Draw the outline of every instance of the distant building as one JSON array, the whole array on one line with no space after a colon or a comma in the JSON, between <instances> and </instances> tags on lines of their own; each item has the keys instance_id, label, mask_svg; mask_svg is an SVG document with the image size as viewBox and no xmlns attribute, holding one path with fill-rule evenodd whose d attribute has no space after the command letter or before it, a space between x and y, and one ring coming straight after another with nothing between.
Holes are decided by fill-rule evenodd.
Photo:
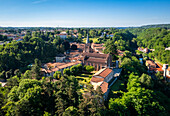
<instances>
[{"instance_id":1,"label":"distant building","mask_svg":"<svg viewBox=\"0 0 170 116\"><path fill-rule=\"evenodd\" d=\"M170 50L170 47L166 48L164 49L166 50Z\"/></svg>"},{"instance_id":2,"label":"distant building","mask_svg":"<svg viewBox=\"0 0 170 116\"><path fill-rule=\"evenodd\" d=\"M91 48L94 50L92 51L98 53L103 54L103 52L105 48L105 47L102 46L105 44L98 44L92 43L91 46Z\"/></svg>"},{"instance_id":3,"label":"distant building","mask_svg":"<svg viewBox=\"0 0 170 116\"><path fill-rule=\"evenodd\" d=\"M4 87L6 86L6 82L0 82L1 86Z\"/></svg>"},{"instance_id":4,"label":"distant building","mask_svg":"<svg viewBox=\"0 0 170 116\"><path fill-rule=\"evenodd\" d=\"M111 39L114 35L115 34L111 34L109 35L108 33L106 37L108 38L111 37Z\"/></svg>"},{"instance_id":5,"label":"distant building","mask_svg":"<svg viewBox=\"0 0 170 116\"><path fill-rule=\"evenodd\" d=\"M20 41L23 41L23 38L21 37L17 37L12 40Z\"/></svg>"},{"instance_id":6,"label":"distant building","mask_svg":"<svg viewBox=\"0 0 170 116\"><path fill-rule=\"evenodd\" d=\"M72 34L71 37L76 38L78 38L78 35L76 34Z\"/></svg>"},{"instance_id":7,"label":"distant building","mask_svg":"<svg viewBox=\"0 0 170 116\"><path fill-rule=\"evenodd\" d=\"M66 39L68 34L66 32L62 32L59 34L54 35L57 36L58 36L62 39Z\"/></svg>"},{"instance_id":8,"label":"distant building","mask_svg":"<svg viewBox=\"0 0 170 116\"><path fill-rule=\"evenodd\" d=\"M156 71L156 67L157 65L153 62L155 61L150 60L146 60L146 66L148 67L148 71L152 73L155 71Z\"/></svg>"},{"instance_id":9,"label":"distant building","mask_svg":"<svg viewBox=\"0 0 170 116\"><path fill-rule=\"evenodd\" d=\"M147 53L149 52L149 49L148 48L144 48L144 49L140 47L138 47L138 50L142 52Z\"/></svg>"},{"instance_id":10,"label":"distant building","mask_svg":"<svg viewBox=\"0 0 170 116\"><path fill-rule=\"evenodd\" d=\"M163 67L162 67L164 79L168 82L170 82L170 66L168 69L168 64L163 64Z\"/></svg>"},{"instance_id":11,"label":"distant building","mask_svg":"<svg viewBox=\"0 0 170 116\"><path fill-rule=\"evenodd\" d=\"M125 51L117 50L117 54L120 56L124 56L123 55Z\"/></svg>"}]
</instances>

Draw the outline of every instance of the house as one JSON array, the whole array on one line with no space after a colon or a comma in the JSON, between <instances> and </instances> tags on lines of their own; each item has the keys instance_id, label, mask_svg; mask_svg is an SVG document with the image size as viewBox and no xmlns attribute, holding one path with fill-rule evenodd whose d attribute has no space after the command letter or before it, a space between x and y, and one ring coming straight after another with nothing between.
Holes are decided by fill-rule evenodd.
<instances>
[{"instance_id":1,"label":"house","mask_svg":"<svg viewBox=\"0 0 170 116\"><path fill-rule=\"evenodd\" d=\"M113 79L114 75L113 70L108 68L104 68L98 71L98 72L94 74L90 82L93 86L95 91L99 85L100 86L102 91L104 95L105 100L106 99L108 95L109 91L108 92L109 86L109 82Z\"/></svg>"},{"instance_id":2,"label":"house","mask_svg":"<svg viewBox=\"0 0 170 116\"><path fill-rule=\"evenodd\" d=\"M148 67L148 71L152 73L156 71L156 66L157 66L155 62L151 60L146 60L146 66Z\"/></svg>"},{"instance_id":3,"label":"house","mask_svg":"<svg viewBox=\"0 0 170 116\"><path fill-rule=\"evenodd\" d=\"M120 76L122 69L116 68L112 69L108 68L104 68L98 71L98 72L94 74L90 82L93 86L94 90L96 90L98 86L100 86L102 91L104 95L104 98L106 101L110 90L110 88L116 81L119 76Z\"/></svg>"},{"instance_id":4,"label":"house","mask_svg":"<svg viewBox=\"0 0 170 116\"><path fill-rule=\"evenodd\" d=\"M105 44L98 44L92 43L91 46L91 48L94 50L92 51L98 53L103 54L103 50L106 48L102 46Z\"/></svg>"},{"instance_id":5,"label":"house","mask_svg":"<svg viewBox=\"0 0 170 116\"><path fill-rule=\"evenodd\" d=\"M117 54L120 56L123 56L125 51L117 50Z\"/></svg>"},{"instance_id":6,"label":"house","mask_svg":"<svg viewBox=\"0 0 170 116\"><path fill-rule=\"evenodd\" d=\"M149 52L149 49L148 48L144 48L138 47L138 50L142 52L147 53Z\"/></svg>"},{"instance_id":7,"label":"house","mask_svg":"<svg viewBox=\"0 0 170 116\"><path fill-rule=\"evenodd\" d=\"M1 82L0 80L0 84L3 88L4 87L6 86L6 82Z\"/></svg>"},{"instance_id":8,"label":"house","mask_svg":"<svg viewBox=\"0 0 170 116\"><path fill-rule=\"evenodd\" d=\"M67 37L67 33L65 32L61 32L59 35L61 39L66 39Z\"/></svg>"},{"instance_id":9,"label":"house","mask_svg":"<svg viewBox=\"0 0 170 116\"><path fill-rule=\"evenodd\" d=\"M74 61L76 62L63 63L65 62L61 63L62 62L48 63L44 64L44 66L42 66L41 71L44 77L45 76L53 76L53 75L56 71L60 71L63 75L63 70L67 68L70 68L75 65L82 64L82 62L80 61Z\"/></svg>"}]
</instances>

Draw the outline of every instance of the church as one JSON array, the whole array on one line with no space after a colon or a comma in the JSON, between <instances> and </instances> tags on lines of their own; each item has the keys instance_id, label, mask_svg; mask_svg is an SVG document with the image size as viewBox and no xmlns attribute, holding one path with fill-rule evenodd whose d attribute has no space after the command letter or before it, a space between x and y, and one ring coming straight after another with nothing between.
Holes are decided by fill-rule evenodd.
<instances>
[{"instance_id":1,"label":"church","mask_svg":"<svg viewBox=\"0 0 170 116\"><path fill-rule=\"evenodd\" d=\"M98 44L90 43L88 35L87 34L87 39L85 44L73 43L73 44L77 45L78 52L77 50L78 53L79 51L79 55L78 57L80 61L81 61L83 65L89 65L94 67L96 71L97 71L103 68L112 67L112 56L110 54L106 54L102 53L104 49L103 44ZM96 48L100 48L100 52L97 50L96 49Z\"/></svg>"}]
</instances>

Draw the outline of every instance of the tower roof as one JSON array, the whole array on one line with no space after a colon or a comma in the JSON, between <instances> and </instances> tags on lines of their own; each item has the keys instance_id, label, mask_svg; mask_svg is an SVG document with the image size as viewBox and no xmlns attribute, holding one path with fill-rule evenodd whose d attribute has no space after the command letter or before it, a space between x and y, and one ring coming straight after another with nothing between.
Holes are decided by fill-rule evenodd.
<instances>
[{"instance_id":1,"label":"tower roof","mask_svg":"<svg viewBox=\"0 0 170 116\"><path fill-rule=\"evenodd\" d=\"M89 38L87 33L87 35L86 44L90 43Z\"/></svg>"}]
</instances>

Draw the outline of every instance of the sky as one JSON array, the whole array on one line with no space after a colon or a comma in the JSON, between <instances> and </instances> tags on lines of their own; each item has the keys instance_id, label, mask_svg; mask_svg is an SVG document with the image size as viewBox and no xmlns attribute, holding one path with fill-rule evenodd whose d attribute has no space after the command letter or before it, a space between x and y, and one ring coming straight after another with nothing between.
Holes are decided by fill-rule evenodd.
<instances>
[{"instance_id":1,"label":"sky","mask_svg":"<svg viewBox=\"0 0 170 116\"><path fill-rule=\"evenodd\" d=\"M170 0L0 0L0 26L11 27L128 27L145 25L152 24L170 24Z\"/></svg>"}]
</instances>

